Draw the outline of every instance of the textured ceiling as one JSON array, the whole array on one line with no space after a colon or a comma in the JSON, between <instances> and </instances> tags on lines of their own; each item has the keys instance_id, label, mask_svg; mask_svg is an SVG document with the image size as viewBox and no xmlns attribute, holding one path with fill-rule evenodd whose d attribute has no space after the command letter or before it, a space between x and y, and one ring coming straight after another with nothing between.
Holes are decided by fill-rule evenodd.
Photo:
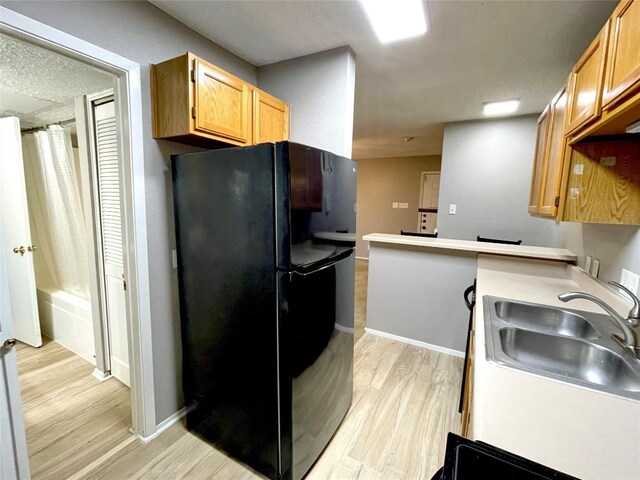
<instances>
[{"instance_id":1,"label":"textured ceiling","mask_svg":"<svg viewBox=\"0 0 640 480\"><path fill-rule=\"evenodd\" d=\"M20 118L21 128L31 128L69 119L74 117L74 97L99 92L113 87L113 77L82 63L4 35L0 35L0 116L16 116Z\"/></svg>"},{"instance_id":2,"label":"textured ceiling","mask_svg":"<svg viewBox=\"0 0 640 480\"><path fill-rule=\"evenodd\" d=\"M194 1L150 0L158 7L226 49L258 66L350 44L357 54L354 138L354 158L415 155L441 153L443 123L481 118L482 102L521 98L521 107L517 114L538 113L561 87L571 68L605 22L618 2L584 0L556 1L428 1L429 31L425 36L387 45L379 43L357 1ZM407 144L401 140L405 136L417 137Z\"/></svg>"}]
</instances>

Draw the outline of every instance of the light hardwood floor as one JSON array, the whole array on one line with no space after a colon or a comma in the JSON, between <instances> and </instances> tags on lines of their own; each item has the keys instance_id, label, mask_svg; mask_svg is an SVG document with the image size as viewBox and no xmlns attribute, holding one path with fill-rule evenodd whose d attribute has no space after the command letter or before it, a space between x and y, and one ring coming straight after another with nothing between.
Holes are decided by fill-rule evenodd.
<instances>
[{"instance_id":1,"label":"light hardwood floor","mask_svg":"<svg viewBox=\"0 0 640 480\"><path fill-rule=\"evenodd\" d=\"M429 480L442 463L447 432L459 432L460 420L457 408L463 360L458 358L363 333L366 311L367 261L356 260L356 340L354 366L354 393L352 405L338 432L306 478L310 480L396 480ZM127 409L121 396L113 394L113 401L120 406L121 424L104 419L95 431L91 428L70 430L87 454L70 447L66 435L57 439L67 446L57 448L55 443L49 446L50 454L42 453L36 464L35 478L70 478L74 480L182 479L251 480L263 478L185 430L184 421L174 425L149 444L144 444L122 431L122 425L130 425L127 389ZM41 360L43 369L49 364L49 375L55 375L54 385L67 376L78 382L86 381L86 362L68 357L70 353L58 346L48 360ZM49 443L38 436L47 434L46 429L27 427L30 449L33 442ZM37 396L34 390L39 382L35 378L22 389L28 401ZM34 354L20 347L19 358L25 371ZM77 401L76 411L88 412L94 400ZM57 387L62 397L72 387ZM84 374L75 373L75 368L85 368ZM61 372L53 365L61 361ZM108 442L102 440L101 435L111 438ZM77 420L71 419L71 428Z\"/></svg>"},{"instance_id":2,"label":"light hardwood floor","mask_svg":"<svg viewBox=\"0 0 640 480\"><path fill-rule=\"evenodd\" d=\"M306 479L311 480L373 479L405 479L410 480L429 479L442 464L447 431L458 432L460 420L456 409L462 368L462 359L404 344L365 333L356 346L353 404L341 427ZM262 478L186 431L182 422L171 427L156 440L146 445L136 442L124 442L121 448L87 468L74 478L111 480L145 478L178 480L215 479L249 480Z\"/></svg>"},{"instance_id":3,"label":"light hardwood floor","mask_svg":"<svg viewBox=\"0 0 640 480\"><path fill-rule=\"evenodd\" d=\"M43 336L44 345L37 349L21 343L17 344L18 369L24 412L31 475L33 479L61 479L66 478L111 450L127 438L134 438L129 431L131 424L130 390L116 379L101 382L91 375L94 367L83 359Z\"/></svg>"}]
</instances>

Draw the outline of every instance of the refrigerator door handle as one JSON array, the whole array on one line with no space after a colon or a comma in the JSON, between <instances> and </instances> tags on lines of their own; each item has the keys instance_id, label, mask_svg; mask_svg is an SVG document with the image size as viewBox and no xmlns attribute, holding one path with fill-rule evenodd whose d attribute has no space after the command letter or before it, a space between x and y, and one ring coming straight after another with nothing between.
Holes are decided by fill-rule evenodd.
<instances>
[{"instance_id":1,"label":"refrigerator door handle","mask_svg":"<svg viewBox=\"0 0 640 480\"><path fill-rule=\"evenodd\" d=\"M347 251L335 256L333 261L325 264L318 268L306 271L301 271L295 270L290 273L302 276L308 276L324 270L329 268L352 255L354 250L349 250Z\"/></svg>"}]
</instances>

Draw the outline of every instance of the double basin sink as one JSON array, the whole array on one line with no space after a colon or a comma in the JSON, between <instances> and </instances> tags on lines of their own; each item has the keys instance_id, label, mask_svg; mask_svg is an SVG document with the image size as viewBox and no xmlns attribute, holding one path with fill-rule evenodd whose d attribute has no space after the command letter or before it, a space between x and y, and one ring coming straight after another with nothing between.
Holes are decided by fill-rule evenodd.
<instances>
[{"instance_id":1,"label":"double basin sink","mask_svg":"<svg viewBox=\"0 0 640 480\"><path fill-rule=\"evenodd\" d=\"M484 296L484 301L487 359L496 363L592 389L640 401L640 361L613 339L612 334L620 334L619 329L607 315L546 306L489 296Z\"/></svg>"}]
</instances>

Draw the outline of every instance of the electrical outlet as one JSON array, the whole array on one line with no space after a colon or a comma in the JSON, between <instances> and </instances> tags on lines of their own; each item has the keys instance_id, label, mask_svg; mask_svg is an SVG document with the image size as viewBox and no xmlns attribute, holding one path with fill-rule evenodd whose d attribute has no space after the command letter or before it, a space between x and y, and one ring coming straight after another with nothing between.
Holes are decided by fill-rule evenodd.
<instances>
[{"instance_id":1,"label":"electrical outlet","mask_svg":"<svg viewBox=\"0 0 640 480\"><path fill-rule=\"evenodd\" d=\"M600 262L598 259L594 259L592 264L591 271L591 275L596 278L598 278L600 266Z\"/></svg>"},{"instance_id":2,"label":"electrical outlet","mask_svg":"<svg viewBox=\"0 0 640 480\"><path fill-rule=\"evenodd\" d=\"M592 261L592 257L590 256L586 256L585 261L585 265L584 270L588 273L590 273L591 269Z\"/></svg>"},{"instance_id":3,"label":"electrical outlet","mask_svg":"<svg viewBox=\"0 0 640 480\"><path fill-rule=\"evenodd\" d=\"M455 215L456 213L457 208L456 204L450 204L449 209L449 214L451 215Z\"/></svg>"},{"instance_id":4,"label":"electrical outlet","mask_svg":"<svg viewBox=\"0 0 640 480\"><path fill-rule=\"evenodd\" d=\"M638 288L640 281L640 276L626 269L622 269L620 284L624 286L634 293L634 294L638 294Z\"/></svg>"}]
</instances>

